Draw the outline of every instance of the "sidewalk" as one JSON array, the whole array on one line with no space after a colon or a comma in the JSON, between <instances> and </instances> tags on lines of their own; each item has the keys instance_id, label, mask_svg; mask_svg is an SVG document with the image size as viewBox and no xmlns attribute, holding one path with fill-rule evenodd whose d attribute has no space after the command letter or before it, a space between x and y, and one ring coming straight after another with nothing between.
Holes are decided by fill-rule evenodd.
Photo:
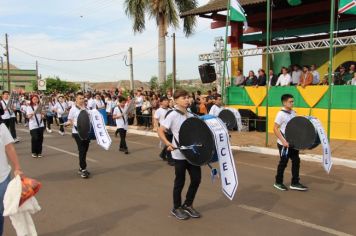
<instances>
[{"instance_id":1,"label":"sidewalk","mask_svg":"<svg viewBox=\"0 0 356 236\"><path fill-rule=\"evenodd\" d=\"M267 147L265 145L265 133L259 132L237 132L235 131L230 133L231 135L231 142L233 150L237 150L249 152L260 153L271 155L278 155L278 151L276 147L276 139L273 134L269 134L269 143ZM333 161L335 165L342 165L354 168L356 168L356 141L342 140L331 140L330 145ZM318 147L312 150L304 150L300 152L301 158L310 161L321 162L322 154L322 148L320 144ZM137 126L130 126L128 132L129 133L154 137L158 137L157 133L151 130L144 130ZM113 127L108 127L108 130L114 131L117 128Z\"/></svg>"}]
</instances>

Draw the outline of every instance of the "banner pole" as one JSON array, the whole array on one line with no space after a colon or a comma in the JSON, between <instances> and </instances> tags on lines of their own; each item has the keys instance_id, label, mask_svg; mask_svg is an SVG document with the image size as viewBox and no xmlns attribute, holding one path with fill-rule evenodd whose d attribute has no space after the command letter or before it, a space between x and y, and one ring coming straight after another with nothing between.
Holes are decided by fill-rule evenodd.
<instances>
[{"instance_id":1,"label":"banner pole","mask_svg":"<svg viewBox=\"0 0 356 236\"><path fill-rule=\"evenodd\" d=\"M266 93L266 132L265 145L267 148L269 141L268 131L269 119L269 79L270 57L269 49L270 45L270 20L271 5L270 0L267 0L267 16L266 35L266 74L267 78Z\"/></svg>"}]
</instances>

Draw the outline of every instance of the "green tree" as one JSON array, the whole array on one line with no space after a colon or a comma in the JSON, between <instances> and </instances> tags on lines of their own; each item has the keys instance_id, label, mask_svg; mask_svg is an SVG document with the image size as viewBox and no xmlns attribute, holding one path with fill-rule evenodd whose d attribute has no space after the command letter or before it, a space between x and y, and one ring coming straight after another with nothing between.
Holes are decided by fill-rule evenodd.
<instances>
[{"instance_id":1,"label":"green tree","mask_svg":"<svg viewBox=\"0 0 356 236\"><path fill-rule=\"evenodd\" d=\"M152 76L149 82L150 88L153 92L154 91L157 90L159 86L158 85L158 77L156 76Z\"/></svg>"},{"instance_id":2,"label":"green tree","mask_svg":"<svg viewBox=\"0 0 356 236\"><path fill-rule=\"evenodd\" d=\"M145 30L145 23L146 16L155 19L158 27L159 38L158 41L158 55L159 67L158 80L161 86L166 80L166 38L168 27L179 28L179 14L197 7L197 0L125 0L125 9L126 13L133 21L133 31L141 33ZM192 35L196 20L194 16L189 16L184 18L183 25L183 30L186 36Z\"/></svg>"},{"instance_id":3,"label":"green tree","mask_svg":"<svg viewBox=\"0 0 356 236\"><path fill-rule=\"evenodd\" d=\"M79 90L80 89L80 85L72 82L69 82L60 80L60 78L56 76L57 77L49 77L45 78L46 82L46 89L45 93L49 93L58 92L62 93L69 92L75 92ZM37 80L33 82L33 87L35 91L38 90L37 84Z\"/></svg>"}]
</instances>

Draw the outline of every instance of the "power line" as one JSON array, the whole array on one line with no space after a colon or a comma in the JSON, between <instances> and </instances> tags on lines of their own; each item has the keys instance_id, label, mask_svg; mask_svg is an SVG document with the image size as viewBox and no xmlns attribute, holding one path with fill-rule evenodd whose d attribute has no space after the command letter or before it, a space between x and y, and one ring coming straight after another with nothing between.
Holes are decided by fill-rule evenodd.
<instances>
[{"instance_id":1,"label":"power line","mask_svg":"<svg viewBox=\"0 0 356 236\"><path fill-rule=\"evenodd\" d=\"M23 53L24 54L25 54L32 57L47 60L52 61L71 62L77 62L90 61L103 59L112 57L121 55L126 53L126 51L123 51L107 55L103 56L89 58L77 59L62 59L52 58L36 55L25 51L19 48L12 46L11 47L11 48Z\"/></svg>"}]
</instances>

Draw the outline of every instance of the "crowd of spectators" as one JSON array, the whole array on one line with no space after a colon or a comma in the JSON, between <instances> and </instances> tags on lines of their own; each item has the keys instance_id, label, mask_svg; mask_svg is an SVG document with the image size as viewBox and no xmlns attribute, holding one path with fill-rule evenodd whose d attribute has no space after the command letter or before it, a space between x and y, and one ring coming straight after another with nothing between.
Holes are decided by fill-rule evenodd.
<instances>
[{"instance_id":1,"label":"crowd of spectators","mask_svg":"<svg viewBox=\"0 0 356 236\"><path fill-rule=\"evenodd\" d=\"M293 65L289 67L282 67L280 73L276 74L273 70L269 70L268 76L269 76L268 83L266 73L263 69L259 69L257 76L253 70L250 70L247 75L245 77L240 69L237 70L237 75L232 78L232 86L255 86L255 87L268 85L271 86L300 86L304 87L314 85L328 85L328 74L321 78L321 77L318 71L316 70L317 66L314 64L310 66L308 65L301 66L297 65ZM355 64L351 63L348 69L341 65L335 72L332 76L332 85L356 85L356 73Z\"/></svg>"}]
</instances>

